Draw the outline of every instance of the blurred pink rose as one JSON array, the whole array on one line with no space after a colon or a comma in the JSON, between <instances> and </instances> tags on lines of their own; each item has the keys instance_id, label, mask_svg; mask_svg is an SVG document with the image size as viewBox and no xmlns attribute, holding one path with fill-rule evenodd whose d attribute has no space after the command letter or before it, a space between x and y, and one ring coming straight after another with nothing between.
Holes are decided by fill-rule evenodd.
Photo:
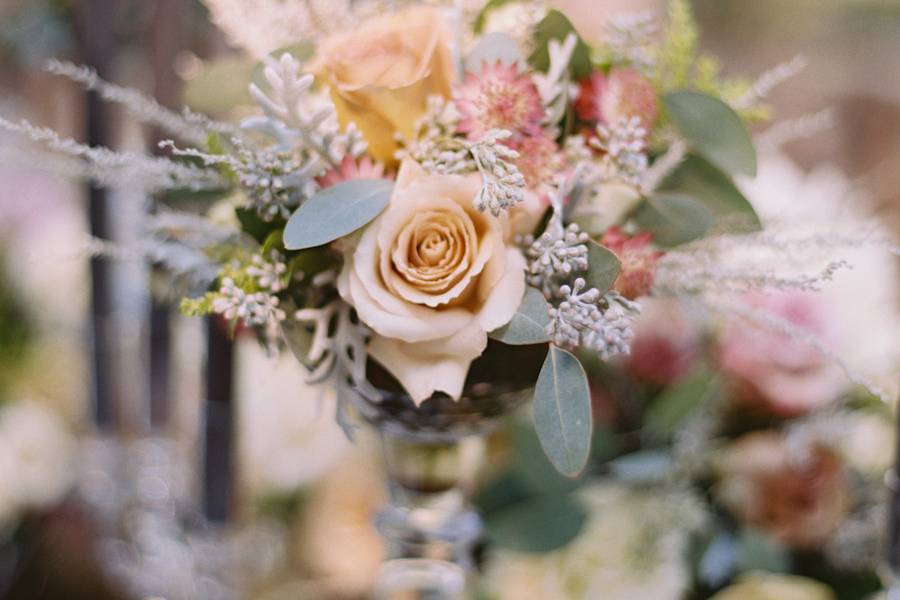
<instances>
[{"instance_id":1,"label":"blurred pink rose","mask_svg":"<svg viewBox=\"0 0 900 600\"><path fill-rule=\"evenodd\" d=\"M721 369L733 379L736 400L742 405L787 417L801 415L831 402L841 393L846 384L845 378L837 365L815 348L781 331L736 317L725 324L720 339L718 356ZM814 336L827 346L833 335L833 316L827 313L827 307L821 298L810 292L779 292L777 293L748 295L745 300L746 306L770 315Z\"/></svg>"},{"instance_id":2,"label":"blurred pink rose","mask_svg":"<svg viewBox=\"0 0 900 600\"><path fill-rule=\"evenodd\" d=\"M638 379L657 385L668 385L674 383L690 372L701 356L702 342L702 332L695 322L686 314L679 303L673 300L649 299L642 300L641 314L635 326L635 334L626 365L630 373Z\"/></svg>"},{"instance_id":3,"label":"blurred pink rose","mask_svg":"<svg viewBox=\"0 0 900 600\"><path fill-rule=\"evenodd\" d=\"M840 522L848 506L848 490L839 458L834 452L822 446L815 446L800 454L792 455L782 434L775 431L761 431L747 434L735 441L720 454L716 462L717 470L721 479L716 489L717 495L733 515L743 522L760 527L787 545L797 548L811 547L824 541Z\"/></svg>"}]
</instances>

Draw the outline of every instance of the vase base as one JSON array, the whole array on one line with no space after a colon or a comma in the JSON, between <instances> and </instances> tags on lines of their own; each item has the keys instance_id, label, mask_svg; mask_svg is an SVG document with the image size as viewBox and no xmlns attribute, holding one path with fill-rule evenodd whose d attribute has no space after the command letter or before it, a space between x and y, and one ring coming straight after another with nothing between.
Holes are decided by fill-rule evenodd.
<instances>
[{"instance_id":1,"label":"vase base","mask_svg":"<svg viewBox=\"0 0 900 600\"><path fill-rule=\"evenodd\" d=\"M378 584L372 596L377 600L460 600L466 597L466 571L461 566L447 561L423 558L395 559L386 561L381 567L378 578Z\"/></svg>"}]
</instances>

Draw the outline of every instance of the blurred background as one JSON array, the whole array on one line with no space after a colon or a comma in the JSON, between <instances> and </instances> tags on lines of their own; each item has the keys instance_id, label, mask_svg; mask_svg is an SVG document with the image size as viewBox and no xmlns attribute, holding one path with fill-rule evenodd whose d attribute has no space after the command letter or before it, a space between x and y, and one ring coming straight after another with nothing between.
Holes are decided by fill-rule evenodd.
<instances>
[{"instance_id":1,"label":"blurred background","mask_svg":"<svg viewBox=\"0 0 900 600\"><path fill-rule=\"evenodd\" d=\"M334 397L306 386L295 361L268 357L253 338L229 341L215 323L179 316L169 281L144 260L99 258L88 236L124 243L139 237L143 218L163 205L196 202L197 198L146 197L136 188L103 192L46 172L54 159L21 139L4 133L0 137L0 598L354 598L366 595L384 551L370 521L383 496L370 439L350 444L332 418ZM487 518L490 540L481 551L485 598L870 598L890 582L887 472L894 458L896 407L875 399L795 343L702 318L683 306L659 305L646 310L633 355L623 364L596 367L591 375L598 429L589 475L575 483L553 475L528 427L515 419L491 440L489 468L473 476L472 493ZM809 65L770 96L775 120L827 117L829 126L806 137L764 147L760 175L743 189L762 215L774 218L853 220L895 240L900 236L900 0L692 0L704 49L720 58L725 73L753 76L801 54ZM184 105L224 120L239 115L258 59L304 34L291 1L271 0L0 0L0 117L13 121L24 118L78 140L136 152L156 152L158 133L135 125L126 112L42 68L53 57L91 65L106 80L141 90L169 108ZM882 248L866 248L847 258L857 265L818 298L777 298L775 310L822 328L846 363L896 396L900 359L898 259ZM558 0L584 39L602 39L609 15L642 9L666 10L654 0ZM722 427L713 440L702 428L713 419L703 406L749 406L753 427L715 415ZM806 444L815 456L798 466L788 454L801 435L840 438L840 448ZM712 470L690 471L690 457L714 449L719 459ZM675 455L680 485L661 485Z\"/></svg>"}]
</instances>

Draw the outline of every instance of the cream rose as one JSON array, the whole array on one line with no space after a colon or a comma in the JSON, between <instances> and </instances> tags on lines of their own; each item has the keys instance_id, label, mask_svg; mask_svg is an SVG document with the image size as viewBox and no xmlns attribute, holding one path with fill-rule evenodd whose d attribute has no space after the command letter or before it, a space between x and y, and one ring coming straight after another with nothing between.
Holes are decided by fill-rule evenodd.
<instances>
[{"instance_id":1,"label":"cream rose","mask_svg":"<svg viewBox=\"0 0 900 600\"><path fill-rule=\"evenodd\" d=\"M388 208L365 230L355 251L347 259L337 284L342 298L355 307L360 319L374 331L368 353L398 379L417 404L440 391L458 400L471 362L485 350L488 332L508 323L523 297L525 260L519 249L505 242L506 223L500 218L476 211L471 201L482 185L479 176L429 175L413 160L403 162Z\"/></svg>"},{"instance_id":2,"label":"cream rose","mask_svg":"<svg viewBox=\"0 0 900 600\"><path fill-rule=\"evenodd\" d=\"M352 30L331 36L322 43L312 67L328 86L342 126L354 122L361 130L369 145L369 152L382 162L395 163L394 154L397 147L394 135L396 131L408 138L412 137L414 124L424 114L430 94L449 97L455 73L450 47L451 33L438 9L431 7L418 7L368 20Z\"/></svg>"}]
</instances>

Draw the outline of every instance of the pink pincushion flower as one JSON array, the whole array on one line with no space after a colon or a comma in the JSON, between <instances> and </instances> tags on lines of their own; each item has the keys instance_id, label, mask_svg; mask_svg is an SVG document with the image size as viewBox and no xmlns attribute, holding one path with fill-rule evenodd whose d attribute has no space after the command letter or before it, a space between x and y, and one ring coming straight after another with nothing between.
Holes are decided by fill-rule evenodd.
<instances>
[{"instance_id":1,"label":"pink pincushion flower","mask_svg":"<svg viewBox=\"0 0 900 600\"><path fill-rule=\"evenodd\" d=\"M537 135L523 136L510 145L514 149L519 152L519 157L514 161L517 167L525 178L527 185L531 188L536 188L542 183L547 181L563 167L563 157L556 142L544 133Z\"/></svg>"},{"instance_id":2,"label":"pink pincushion flower","mask_svg":"<svg viewBox=\"0 0 900 600\"><path fill-rule=\"evenodd\" d=\"M615 253L620 260L621 266L619 274L614 284L614 289L627 298L634 299L649 293L653 284L657 262L664 253L651 247L652 235L648 232L642 232L630 237L617 226L607 230L602 239L601 243Z\"/></svg>"},{"instance_id":3,"label":"pink pincushion flower","mask_svg":"<svg viewBox=\"0 0 900 600\"><path fill-rule=\"evenodd\" d=\"M639 117L644 126L649 128L655 120L658 113L658 102L656 92L651 83L644 77L632 69L624 68L613 68L607 76L599 70L581 83L580 93L574 107L579 117L585 120L612 123L624 118Z\"/></svg>"},{"instance_id":4,"label":"pink pincushion flower","mask_svg":"<svg viewBox=\"0 0 900 600\"><path fill-rule=\"evenodd\" d=\"M732 377L737 402L743 405L783 417L799 416L833 401L845 387L845 380L837 365L815 348L780 331L735 318L724 324L718 348L719 363L723 371ZM808 292L780 292L767 294L754 294L747 296L745 302L749 307L791 324L803 331L813 335L827 345L833 335L833 326L820 297Z\"/></svg>"},{"instance_id":5,"label":"pink pincushion flower","mask_svg":"<svg viewBox=\"0 0 900 600\"><path fill-rule=\"evenodd\" d=\"M316 179L317 183L324 189L340 182L356 179L371 179L386 178L383 165L379 163L375 163L367 156L361 157L358 161L347 154L338 167L332 168Z\"/></svg>"},{"instance_id":6,"label":"pink pincushion flower","mask_svg":"<svg viewBox=\"0 0 900 600\"><path fill-rule=\"evenodd\" d=\"M454 99L455 105L460 114L458 130L470 139L479 139L492 129L505 129L511 131L513 135L511 142L524 135L540 135L544 109L537 89L529 73L520 73L517 64L504 64L498 60L495 64L484 63L480 72L468 72L463 83L455 90Z\"/></svg>"}]
</instances>

